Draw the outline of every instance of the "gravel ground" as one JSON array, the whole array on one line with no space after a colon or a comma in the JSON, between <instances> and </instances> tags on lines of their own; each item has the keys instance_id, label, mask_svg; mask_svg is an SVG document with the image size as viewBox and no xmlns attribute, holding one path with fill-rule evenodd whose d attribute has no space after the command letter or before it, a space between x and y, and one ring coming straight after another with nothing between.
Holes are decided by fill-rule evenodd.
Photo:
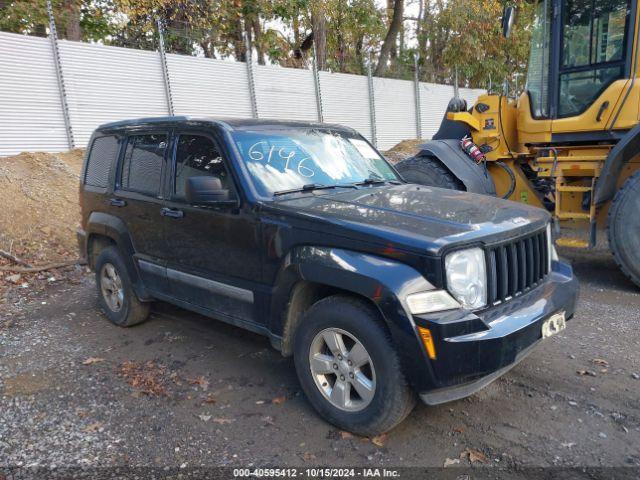
<instances>
[{"instance_id":1,"label":"gravel ground","mask_svg":"<svg viewBox=\"0 0 640 480\"><path fill-rule=\"evenodd\" d=\"M437 407L418 406L406 421L387 435L372 439L359 438L337 430L317 416L300 391L291 360L283 358L260 336L160 303L149 322L127 330L110 325L97 308L94 282L88 274L75 283L53 284L25 303L6 304L0 314L0 479L9 478L16 467L96 467L135 466L183 469L205 466L307 466L318 465L384 467L412 466L421 467L491 467L515 473L524 467L637 467L627 471L640 475L640 294L619 272L608 255L572 254L571 259L581 281L581 298L577 314L563 333L550 339L513 370L473 397Z\"/></svg>"}]
</instances>

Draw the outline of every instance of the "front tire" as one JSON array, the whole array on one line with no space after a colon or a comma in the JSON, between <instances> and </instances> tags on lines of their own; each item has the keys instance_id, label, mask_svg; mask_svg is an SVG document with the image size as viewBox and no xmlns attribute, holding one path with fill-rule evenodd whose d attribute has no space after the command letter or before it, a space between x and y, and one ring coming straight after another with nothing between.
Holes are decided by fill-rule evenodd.
<instances>
[{"instance_id":1,"label":"front tire","mask_svg":"<svg viewBox=\"0 0 640 480\"><path fill-rule=\"evenodd\" d=\"M129 327L143 322L148 318L150 309L149 304L141 302L137 297L132 287L132 283L123 260L116 246L109 246L101 251L96 261L95 268L96 281L99 303L109 320L116 325L123 327Z\"/></svg>"},{"instance_id":2,"label":"front tire","mask_svg":"<svg viewBox=\"0 0 640 480\"><path fill-rule=\"evenodd\" d=\"M460 191L465 190L464 186L460 180L456 177L435 157L426 155L418 155L397 163L395 167L404 179L408 182L423 185Z\"/></svg>"},{"instance_id":3,"label":"front tire","mask_svg":"<svg viewBox=\"0 0 640 480\"><path fill-rule=\"evenodd\" d=\"M608 238L610 249L616 262L624 274L639 287L640 285L640 217L638 213L640 209L640 171L629 177L615 196L610 207L608 217Z\"/></svg>"},{"instance_id":4,"label":"front tire","mask_svg":"<svg viewBox=\"0 0 640 480\"><path fill-rule=\"evenodd\" d=\"M318 301L305 314L294 336L294 360L299 381L306 396L312 405L326 420L340 428L364 436L372 436L388 431L401 422L413 409L417 398L405 381L397 354L390 337L376 309L362 300L344 295L335 295Z\"/></svg>"}]
</instances>

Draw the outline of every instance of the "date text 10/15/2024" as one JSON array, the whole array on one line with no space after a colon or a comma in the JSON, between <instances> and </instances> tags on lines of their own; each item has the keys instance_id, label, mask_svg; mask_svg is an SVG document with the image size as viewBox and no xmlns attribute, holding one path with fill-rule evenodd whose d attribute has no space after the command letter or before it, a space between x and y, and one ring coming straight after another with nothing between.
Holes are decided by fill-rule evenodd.
<instances>
[{"instance_id":1,"label":"date text 10/15/2024","mask_svg":"<svg viewBox=\"0 0 640 480\"><path fill-rule=\"evenodd\" d=\"M233 470L233 477L236 478L400 478L400 473L397 469L379 468L319 468L251 468L239 468Z\"/></svg>"}]
</instances>

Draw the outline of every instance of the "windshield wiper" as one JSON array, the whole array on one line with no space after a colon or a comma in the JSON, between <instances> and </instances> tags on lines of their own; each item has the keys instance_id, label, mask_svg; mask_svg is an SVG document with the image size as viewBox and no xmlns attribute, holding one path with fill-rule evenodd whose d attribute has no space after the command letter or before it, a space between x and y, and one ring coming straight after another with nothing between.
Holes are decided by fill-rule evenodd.
<instances>
[{"instance_id":1,"label":"windshield wiper","mask_svg":"<svg viewBox=\"0 0 640 480\"><path fill-rule=\"evenodd\" d=\"M386 180L383 179L373 178L370 177L360 182L355 183L358 185L369 185L386 183Z\"/></svg>"},{"instance_id":2,"label":"windshield wiper","mask_svg":"<svg viewBox=\"0 0 640 480\"><path fill-rule=\"evenodd\" d=\"M273 195L276 196L292 193L301 192L310 192L316 190L326 189L341 188L352 188L355 186L351 184L341 184L329 185L314 183L309 183L297 188L279 191L274 192Z\"/></svg>"},{"instance_id":3,"label":"windshield wiper","mask_svg":"<svg viewBox=\"0 0 640 480\"><path fill-rule=\"evenodd\" d=\"M380 178L374 178L370 177L359 182L356 182L352 185L369 185L384 184L389 183L394 185L398 185L402 183L395 180L387 180Z\"/></svg>"}]
</instances>

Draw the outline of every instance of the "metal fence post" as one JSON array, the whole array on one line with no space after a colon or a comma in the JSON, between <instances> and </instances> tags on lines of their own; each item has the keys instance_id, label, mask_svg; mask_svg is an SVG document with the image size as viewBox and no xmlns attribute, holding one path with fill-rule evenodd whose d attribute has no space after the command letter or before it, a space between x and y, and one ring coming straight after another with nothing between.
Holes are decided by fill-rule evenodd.
<instances>
[{"instance_id":1,"label":"metal fence post","mask_svg":"<svg viewBox=\"0 0 640 480\"><path fill-rule=\"evenodd\" d=\"M414 84L415 106L416 135L418 139L422 139L421 114L420 86L419 73L419 68L418 55L414 53Z\"/></svg>"},{"instance_id":2,"label":"metal fence post","mask_svg":"<svg viewBox=\"0 0 640 480\"><path fill-rule=\"evenodd\" d=\"M255 80L252 61L252 47L248 35L245 34L246 58L246 62L245 60L247 70L248 86L252 111L253 118L259 118L256 92L255 85Z\"/></svg>"},{"instance_id":3,"label":"metal fence post","mask_svg":"<svg viewBox=\"0 0 640 480\"><path fill-rule=\"evenodd\" d=\"M374 87L372 71L371 64L371 56L369 52L367 67L367 72L369 104L371 131L372 141L373 145L377 147L377 128L376 123L375 100Z\"/></svg>"},{"instance_id":4,"label":"metal fence post","mask_svg":"<svg viewBox=\"0 0 640 480\"><path fill-rule=\"evenodd\" d=\"M174 116L174 110L170 80L164 41L164 32L162 23L160 19L157 19L157 24L159 40L159 53L163 75L164 86L165 90L168 112L170 116Z\"/></svg>"},{"instance_id":5,"label":"metal fence post","mask_svg":"<svg viewBox=\"0 0 640 480\"><path fill-rule=\"evenodd\" d=\"M312 67L314 82L316 100L317 116L319 123L324 121L321 89L319 72L318 70L317 59L316 44L317 43L313 42L313 58Z\"/></svg>"},{"instance_id":6,"label":"metal fence post","mask_svg":"<svg viewBox=\"0 0 640 480\"><path fill-rule=\"evenodd\" d=\"M63 74L56 27L51 0L47 0L46 4L49 21L49 36L51 41L53 57L60 97L68 145L69 149L73 149L75 145L68 104L65 84Z\"/></svg>"}]
</instances>

